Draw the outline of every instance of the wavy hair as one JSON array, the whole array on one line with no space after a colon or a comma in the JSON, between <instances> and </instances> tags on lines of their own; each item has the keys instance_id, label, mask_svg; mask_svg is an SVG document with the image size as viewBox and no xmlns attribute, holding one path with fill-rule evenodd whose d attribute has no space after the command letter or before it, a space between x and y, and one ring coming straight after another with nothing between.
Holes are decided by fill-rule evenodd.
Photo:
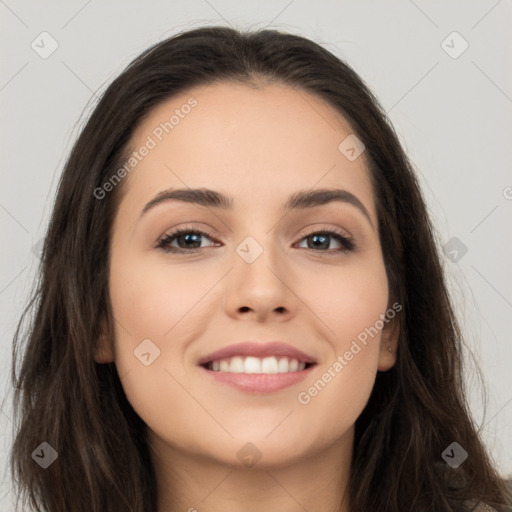
<instances>
[{"instance_id":1,"label":"wavy hair","mask_svg":"<svg viewBox=\"0 0 512 512\"><path fill-rule=\"evenodd\" d=\"M37 283L18 324L13 341L12 379L14 386L15 437L10 460L11 473L17 485L17 501L28 502L32 510L51 512L155 512L157 503L155 477L146 435L146 426L126 398L114 363L99 364L94 361L94 349L104 325L113 340L113 322L109 291L109 249L113 220L124 188L122 183L100 201L93 194L124 164L135 128L158 104L194 86L223 82L260 86L276 82L319 97L344 118L364 144L378 214L379 232L391 297L403 305L396 366L386 372L379 372L369 401L356 423L350 482L351 512L465 511L482 502L504 512L507 498L504 485L483 445L470 414L463 387L462 359L463 341L447 289L437 240L415 173L386 114L361 78L342 60L310 39L276 30L243 31L217 26L187 30L156 44L132 61L102 94L77 139L63 169L43 247ZM456 440L470 455L458 469L452 469L440 458L443 451ZM56 461L44 470L31 455L45 441L59 453Z\"/></svg>"}]
</instances>

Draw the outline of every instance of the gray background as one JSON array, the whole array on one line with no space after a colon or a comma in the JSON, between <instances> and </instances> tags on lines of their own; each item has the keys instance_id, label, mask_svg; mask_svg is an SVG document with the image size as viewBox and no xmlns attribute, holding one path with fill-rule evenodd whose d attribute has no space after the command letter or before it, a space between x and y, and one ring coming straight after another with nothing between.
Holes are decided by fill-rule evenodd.
<instances>
[{"instance_id":1,"label":"gray background","mask_svg":"<svg viewBox=\"0 0 512 512\"><path fill-rule=\"evenodd\" d=\"M315 1L295 0L244 2L223 0L155 1L148 5L135 1L64 0L40 2L0 0L2 59L0 87L2 159L0 197L1 253L0 268L1 390L5 398L0 421L3 478L0 511L10 511L10 482L6 464L12 437L10 374L12 334L37 271L37 247L48 221L57 181L68 153L94 98L142 49L178 31L211 23L246 28L274 27L310 37L347 61L366 81L384 106L417 170L443 245L449 242L445 264L468 346L484 373L488 390L486 410L471 366L467 366L472 410L486 443L503 475L512 475L512 288L511 277L512 143L512 31L512 4L510 0L452 1ZM51 38L39 35L46 30L59 46L45 59L30 46L38 44L39 52L51 50Z\"/></svg>"}]
</instances>

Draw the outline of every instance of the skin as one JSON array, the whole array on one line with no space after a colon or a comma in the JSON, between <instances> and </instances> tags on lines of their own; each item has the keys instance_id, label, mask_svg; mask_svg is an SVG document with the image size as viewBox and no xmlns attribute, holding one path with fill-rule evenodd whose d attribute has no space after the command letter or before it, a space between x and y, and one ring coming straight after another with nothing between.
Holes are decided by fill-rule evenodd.
<instances>
[{"instance_id":1,"label":"skin","mask_svg":"<svg viewBox=\"0 0 512 512\"><path fill-rule=\"evenodd\" d=\"M346 121L327 104L310 93L275 84L253 87L223 83L189 90L157 106L137 129L131 141L134 148L140 148L156 127L193 96L199 103L136 167L123 182L124 195L115 218L111 243L110 292L116 328L115 340L99 339L95 361L115 363L128 399L147 427L158 484L158 512L179 510L238 511L349 511L349 498L345 491L349 475L355 422L369 399L377 371L386 371L394 365L398 331L397 321L391 321L307 404L300 404L296 396L317 381L365 328L372 327L392 303L377 228L378 222L365 154L351 162L337 148L352 131ZM273 393L249 394L214 381L197 366L198 358L225 346L247 340L281 340L315 357L319 363L305 381ZM235 206L232 212L175 201L160 203L140 217L143 207L164 189L206 187L232 196ZM297 190L339 187L352 192L368 210L371 222L352 204L337 202L284 214L281 209L288 197ZM186 224L211 234L212 238L201 236L201 253L172 254L154 246L163 235ZM343 246L333 237L326 248L308 248L308 235L328 227L352 236L357 246L352 252L335 251ZM235 250L248 235L254 238L264 251L253 263L247 263ZM161 354L147 367L133 353L142 340L150 338ZM236 453L250 441L262 456L253 467L246 466Z\"/></svg>"}]
</instances>

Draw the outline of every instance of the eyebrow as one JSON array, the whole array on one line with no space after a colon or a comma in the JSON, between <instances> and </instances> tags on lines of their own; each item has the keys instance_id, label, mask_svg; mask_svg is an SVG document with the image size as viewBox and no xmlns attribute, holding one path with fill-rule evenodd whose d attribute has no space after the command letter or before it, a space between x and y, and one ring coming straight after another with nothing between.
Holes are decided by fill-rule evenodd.
<instances>
[{"instance_id":1,"label":"eyebrow","mask_svg":"<svg viewBox=\"0 0 512 512\"><path fill-rule=\"evenodd\" d=\"M368 220L373 228L373 223L367 209L357 197L348 190L334 188L332 189L300 190L292 194L283 206L283 211L288 212L294 210L300 210L325 205L336 201L349 204L360 210ZM187 203L192 203L201 206L217 208L228 211L233 209L233 199L220 192L204 188L198 188L196 189L189 188L185 189L171 189L165 190L159 193L145 205L141 212L140 217L157 205L165 202L174 201L179 201Z\"/></svg>"}]
</instances>

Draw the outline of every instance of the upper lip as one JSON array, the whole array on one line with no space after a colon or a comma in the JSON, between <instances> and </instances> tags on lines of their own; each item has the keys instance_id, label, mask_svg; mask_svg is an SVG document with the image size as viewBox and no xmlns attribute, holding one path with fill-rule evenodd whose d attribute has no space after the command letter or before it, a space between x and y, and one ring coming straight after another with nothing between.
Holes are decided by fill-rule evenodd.
<instances>
[{"instance_id":1,"label":"upper lip","mask_svg":"<svg viewBox=\"0 0 512 512\"><path fill-rule=\"evenodd\" d=\"M261 358L272 356L280 356L298 360L299 363L317 363L316 359L312 356L301 351L290 345L279 341L275 341L266 343L262 343L254 341L246 341L239 343L230 345L220 349L205 356L199 360L198 365L203 365L210 362L230 358L236 356L246 357L251 356Z\"/></svg>"}]
</instances>

